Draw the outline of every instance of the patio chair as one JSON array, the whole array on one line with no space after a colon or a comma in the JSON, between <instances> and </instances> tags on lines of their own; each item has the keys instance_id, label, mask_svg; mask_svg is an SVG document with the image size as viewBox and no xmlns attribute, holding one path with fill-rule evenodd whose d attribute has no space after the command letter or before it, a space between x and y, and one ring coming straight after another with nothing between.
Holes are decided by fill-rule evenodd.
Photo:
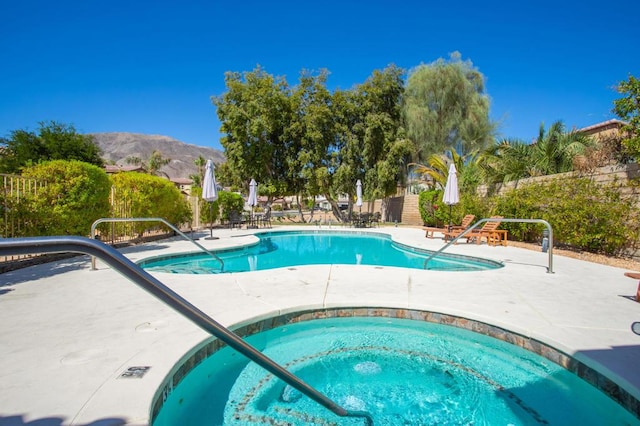
<instances>
[{"instance_id":1,"label":"patio chair","mask_svg":"<svg viewBox=\"0 0 640 426\"><path fill-rule=\"evenodd\" d=\"M261 227L272 228L271 219L271 210L267 205L264 212L259 218L258 226Z\"/></svg>"},{"instance_id":2,"label":"patio chair","mask_svg":"<svg viewBox=\"0 0 640 426\"><path fill-rule=\"evenodd\" d=\"M482 238L486 238L488 244L496 243L496 239L500 238L500 234L496 231L501 222L499 221L491 221L484 223L481 229L474 229L462 237L467 239L467 243L473 240L477 245L481 243ZM445 238L453 239L462 234L465 230L454 230L445 233ZM491 219L502 219L502 216L492 216Z\"/></svg>"},{"instance_id":3,"label":"patio chair","mask_svg":"<svg viewBox=\"0 0 640 426\"><path fill-rule=\"evenodd\" d=\"M458 234L468 228L473 222L476 216L472 214L468 214L463 217L460 225L453 225L450 231L448 228L428 227L423 228L426 232L425 238L434 238L434 233L439 232L445 235L445 239L447 239L447 233L450 233L460 231Z\"/></svg>"},{"instance_id":4,"label":"patio chair","mask_svg":"<svg viewBox=\"0 0 640 426\"><path fill-rule=\"evenodd\" d=\"M229 227L233 229L235 227L241 228L246 222L241 213L237 211L231 211L229 214Z\"/></svg>"},{"instance_id":5,"label":"patio chair","mask_svg":"<svg viewBox=\"0 0 640 426\"><path fill-rule=\"evenodd\" d=\"M370 220L370 226L373 227L373 226L378 227L381 219L381 213L379 212L374 212L371 217Z\"/></svg>"}]
</instances>

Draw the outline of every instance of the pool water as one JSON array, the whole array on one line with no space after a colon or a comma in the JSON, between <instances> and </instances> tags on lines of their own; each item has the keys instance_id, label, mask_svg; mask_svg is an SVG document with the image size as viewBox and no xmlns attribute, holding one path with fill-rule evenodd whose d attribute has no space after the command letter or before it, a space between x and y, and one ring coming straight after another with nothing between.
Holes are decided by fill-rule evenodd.
<instances>
[{"instance_id":1,"label":"pool water","mask_svg":"<svg viewBox=\"0 0 640 426\"><path fill-rule=\"evenodd\" d=\"M334 264L355 264L425 269L425 261L432 252L394 243L388 235L378 234L361 234L341 232L321 231L309 232L287 231L256 234L259 239L258 243L250 246L214 252L224 261L224 270L221 272L221 263L206 253L184 253L147 259L137 263L147 271L177 273L201 274L227 272L242 272L305 265ZM441 254L428 262L428 269L437 270L474 271L501 268L502 264L485 259L447 254Z\"/></svg>"},{"instance_id":2,"label":"pool water","mask_svg":"<svg viewBox=\"0 0 640 426\"><path fill-rule=\"evenodd\" d=\"M323 319L296 323L276 328L247 337L247 341L306 382L348 410L367 410L373 417L375 425L522 425L559 424L566 425L639 424L638 419L601 392L570 372L540 356L500 340L466 330L439 324L403 319L375 317ZM209 357L191 371L169 394L153 423L154 426L175 425L275 425L306 424L363 425L363 418L340 418L226 346Z\"/></svg>"}]
</instances>

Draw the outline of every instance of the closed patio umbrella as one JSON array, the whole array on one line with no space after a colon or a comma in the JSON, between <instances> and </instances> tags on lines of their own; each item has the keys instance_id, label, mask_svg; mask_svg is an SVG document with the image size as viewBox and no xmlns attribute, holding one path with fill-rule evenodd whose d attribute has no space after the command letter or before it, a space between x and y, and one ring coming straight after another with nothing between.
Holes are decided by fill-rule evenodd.
<instances>
[{"instance_id":1,"label":"closed patio umbrella","mask_svg":"<svg viewBox=\"0 0 640 426\"><path fill-rule=\"evenodd\" d=\"M249 195L247 203L251 206L251 219L252 225L250 226L254 227L254 207L258 205L257 194L257 187L258 185L256 181L252 178L249 185Z\"/></svg>"},{"instance_id":2,"label":"closed patio umbrella","mask_svg":"<svg viewBox=\"0 0 640 426\"><path fill-rule=\"evenodd\" d=\"M358 179L356 183L356 197L357 195L356 203L355 203L360 209L360 214L361 212L361 208L363 203L362 198L362 184L360 180Z\"/></svg>"},{"instance_id":3,"label":"closed patio umbrella","mask_svg":"<svg viewBox=\"0 0 640 426\"><path fill-rule=\"evenodd\" d=\"M210 224L210 235L209 239L214 239L212 233L213 223L212 214L213 202L218 199L217 186L215 179L214 168L213 162L209 159L206 164L202 190L202 199L210 203L210 214L209 218Z\"/></svg>"},{"instance_id":4,"label":"closed patio umbrella","mask_svg":"<svg viewBox=\"0 0 640 426\"><path fill-rule=\"evenodd\" d=\"M451 210L452 206L459 203L459 194L457 176L457 172L454 164L451 162L449 169L448 175L443 197L443 203L449 206L449 231L451 230L452 226Z\"/></svg>"}]
</instances>

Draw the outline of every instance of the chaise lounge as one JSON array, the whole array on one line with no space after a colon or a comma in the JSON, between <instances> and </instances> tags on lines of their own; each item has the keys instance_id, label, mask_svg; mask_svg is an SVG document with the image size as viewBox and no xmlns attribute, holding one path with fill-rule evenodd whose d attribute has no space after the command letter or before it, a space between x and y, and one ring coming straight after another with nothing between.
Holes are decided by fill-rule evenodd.
<instances>
[{"instance_id":1,"label":"chaise lounge","mask_svg":"<svg viewBox=\"0 0 640 426\"><path fill-rule=\"evenodd\" d=\"M476 244L480 244L483 237L487 240L487 244L491 245L495 245L499 243L506 246L507 236L507 231L497 229L501 223L500 221L488 221L479 229L473 229L462 237L467 239L467 243L473 240ZM453 239L461 235L465 230L453 230L450 232L445 232L445 239ZM491 219L502 219L502 216L492 216Z\"/></svg>"},{"instance_id":2,"label":"chaise lounge","mask_svg":"<svg viewBox=\"0 0 640 426\"><path fill-rule=\"evenodd\" d=\"M476 216L472 214L466 214L462 220L460 225L455 225L451 227L451 230L448 229L448 227L444 228L432 227L425 227L423 228L426 232L425 238L434 238L434 233L439 232L445 235L445 239L447 239L447 233L452 232L459 232L460 233L468 228L472 223Z\"/></svg>"}]
</instances>

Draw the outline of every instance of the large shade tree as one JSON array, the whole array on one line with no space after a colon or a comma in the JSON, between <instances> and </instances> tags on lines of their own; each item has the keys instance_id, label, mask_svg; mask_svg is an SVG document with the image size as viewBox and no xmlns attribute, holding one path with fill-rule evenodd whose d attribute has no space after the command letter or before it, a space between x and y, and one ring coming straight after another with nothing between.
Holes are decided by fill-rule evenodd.
<instances>
[{"instance_id":1,"label":"large shade tree","mask_svg":"<svg viewBox=\"0 0 640 426\"><path fill-rule=\"evenodd\" d=\"M384 198L396 192L396 184L404 177L404 166L412 151L411 142L403 137L400 105L403 91L402 70L393 65L381 71L376 70L366 82L347 91L336 90L330 98L326 89L312 91L313 96L307 91L306 99L312 98L316 101L303 115L307 130L303 148L306 169L304 175L307 180L307 186L319 191L328 201L337 217L343 217L337 203L338 194L355 194L356 182L359 178L364 183L364 198ZM309 157L314 161L305 161Z\"/></svg>"},{"instance_id":2,"label":"large shade tree","mask_svg":"<svg viewBox=\"0 0 640 426\"><path fill-rule=\"evenodd\" d=\"M38 132L23 130L15 130L11 132L9 138L0 138L0 145L4 148L0 153L0 173L19 173L25 167L32 166L44 161L55 160L76 160L102 167L103 163L100 150L92 136L79 134L73 125L52 121L48 122L40 122Z\"/></svg>"},{"instance_id":3,"label":"large shade tree","mask_svg":"<svg viewBox=\"0 0 640 426\"><path fill-rule=\"evenodd\" d=\"M223 95L212 97L221 125L221 130L224 135L220 141L224 149L227 160L227 171L231 173L226 178L231 180L232 185L248 189L248 183L253 178L260 183L260 192L269 196L288 192L288 142L285 137L285 131L289 125L291 113L290 96L290 89L284 77L273 77L258 66L254 71L242 73L227 72L225 76L226 91Z\"/></svg>"},{"instance_id":4,"label":"large shade tree","mask_svg":"<svg viewBox=\"0 0 640 426\"><path fill-rule=\"evenodd\" d=\"M334 167L333 157L329 154L335 149L336 133L336 122L334 112L334 101L332 95L326 86L328 71L324 70L316 75L306 71L302 72L298 84L291 93L292 114L287 133L291 157L289 163L289 179L294 193L304 197L312 198L320 194L324 195L329 202L335 204L334 184L331 171Z\"/></svg>"},{"instance_id":5,"label":"large shade tree","mask_svg":"<svg viewBox=\"0 0 640 426\"><path fill-rule=\"evenodd\" d=\"M338 90L332 94L326 87L328 72L324 70L317 74L304 71L297 86L291 88L284 78L275 78L259 68L247 74L226 73L227 93L213 98L225 136L220 140L228 160L220 175L232 184L241 185L252 177L259 181L262 194L271 196L296 194L311 198L316 195L323 195L333 207L337 217L342 216L337 204L338 194L355 194L355 181L360 178L365 184L365 193L372 198L385 197L395 192L396 185L403 175L403 167L412 151L411 141L403 137L400 104L403 90L402 71L393 66L381 71L376 71L367 82L348 91Z\"/></svg>"},{"instance_id":6,"label":"large shade tree","mask_svg":"<svg viewBox=\"0 0 640 426\"><path fill-rule=\"evenodd\" d=\"M381 71L377 70L362 84L353 89L350 99L352 104L349 110L352 114L343 125L345 144L344 148L346 154L338 172L338 180L341 190L352 194L355 190L355 180L360 179L363 183L364 196L368 199L385 198L396 192L398 183L402 182L406 174L406 166L414 149L413 144L406 138L402 124L402 115L401 104L404 91L403 70L392 65Z\"/></svg>"},{"instance_id":7,"label":"large shade tree","mask_svg":"<svg viewBox=\"0 0 640 426\"><path fill-rule=\"evenodd\" d=\"M448 61L441 59L427 65L420 65L411 71L407 81L404 98L404 114L408 136L417 145L416 162L423 162L432 154L440 154L453 148L462 156L486 147L493 139L494 125L489 118L489 97L485 94L484 77L473 65L470 61L462 61L460 53L454 52Z\"/></svg>"}]
</instances>

